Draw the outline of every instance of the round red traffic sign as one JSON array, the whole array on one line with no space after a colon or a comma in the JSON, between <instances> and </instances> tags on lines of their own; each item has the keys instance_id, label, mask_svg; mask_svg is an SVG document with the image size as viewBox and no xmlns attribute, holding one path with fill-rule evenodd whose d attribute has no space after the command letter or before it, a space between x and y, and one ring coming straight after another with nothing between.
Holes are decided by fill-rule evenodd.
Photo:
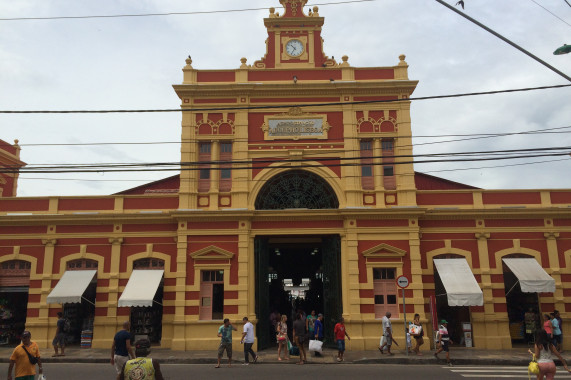
<instances>
[{"instance_id":1,"label":"round red traffic sign","mask_svg":"<svg viewBox=\"0 0 571 380\"><path fill-rule=\"evenodd\" d=\"M406 288L408 287L410 282L408 278L406 276L402 275L403 276L399 276L396 281L397 286L401 288Z\"/></svg>"}]
</instances>

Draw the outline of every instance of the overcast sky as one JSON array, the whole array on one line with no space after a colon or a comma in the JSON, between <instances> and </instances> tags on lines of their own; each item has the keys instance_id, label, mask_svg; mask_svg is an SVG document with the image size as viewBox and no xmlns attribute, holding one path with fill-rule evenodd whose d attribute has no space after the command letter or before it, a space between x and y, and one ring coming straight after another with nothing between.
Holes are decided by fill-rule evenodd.
<instances>
[{"instance_id":1,"label":"overcast sky","mask_svg":"<svg viewBox=\"0 0 571 380\"><path fill-rule=\"evenodd\" d=\"M269 15L267 10L173 16L40 20L0 21L0 110L154 109L177 108L181 103L170 85L181 83L184 59L191 54L195 69L236 69L242 56L251 63L265 55L266 30L262 20ZM320 15L326 18L322 33L325 53L336 58L347 55L352 66L396 66L399 54L406 54L410 79L420 81L413 97L567 84L565 79L433 0L377 0L367 2L320 6ZM20 158L29 164L62 164L179 161L181 115L177 113L143 114L0 115L0 138L10 143L17 138L23 146ZM414 154L571 146L571 92L569 88L463 98L416 101L412 103L412 127L414 136L514 132L567 127L566 133L525 135L431 144L452 138L415 138ZM571 43L571 7L563 0L465 0L467 14L500 33L565 73L571 76L571 54L556 56L552 54L557 47ZM134 14L228 10L233 9L275 7L281 12L279 0L141 0L137 1L117 0L0 0L0 18ZM520 160L415 165L416 170L485 189L571 188L571 157L546 157ZM175 174L163 173L80 174L21 174L18 196L110 194ZM40 147L25 144L106 143L111 142L175 142L159 145L50 146ZM503 167L499 166L552 160L556 162ZM328 2L317 0L307 6Z\"/></svg>"}]
</instances>

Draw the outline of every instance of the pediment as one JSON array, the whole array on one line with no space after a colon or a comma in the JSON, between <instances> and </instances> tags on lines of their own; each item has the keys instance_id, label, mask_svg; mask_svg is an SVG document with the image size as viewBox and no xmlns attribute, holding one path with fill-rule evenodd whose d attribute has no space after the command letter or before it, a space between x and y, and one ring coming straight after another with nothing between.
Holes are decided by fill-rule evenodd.
<instances>
[{"instance_id":1,"label":"pediment","mask_svg":"<svg viewBox=\"0 0 571 380\"><path fill-rule=\"evenodd\" d=\"M366 250L361 253L365 257L379 258L390 257L404 257L407 252L399 248L394 247L385 243L383 243L376 246Z\"/></svg>"},{"instance_id":2,"label":"pediment","mask_svg":"<svg viewBox=\"0 0 571 380\"><path fill-rule=\"evenodd\" d=\"M196 260L231 260L235 254L231 252L212 245L207 247L206 247L196 251L190 254L190 257Z\"/></svg>"}]
</instances>

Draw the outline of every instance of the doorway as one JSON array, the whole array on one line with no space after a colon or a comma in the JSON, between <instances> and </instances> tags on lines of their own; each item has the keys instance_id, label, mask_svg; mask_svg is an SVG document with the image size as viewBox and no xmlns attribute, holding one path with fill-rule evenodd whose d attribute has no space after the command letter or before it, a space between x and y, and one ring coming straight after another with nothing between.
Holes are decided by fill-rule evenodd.
<instances>
[{"instance_id":1,"label":"doorway","mask_svg":"<svg viewBox=\"0 0 571 380\"><path fill-rule=\"evenodd\" d=\"M259 349L275 346L275 326L272 320L278 314L288 316L288 332L291 332L291 325L298 309L309 315L313 310L324 315L325 344L333 344L333 327L341 315L340 266L340 236L327 236L257 237L255 243L256 269L256 309L258 321L257 332Z\"/></svg>"}]
</instances>

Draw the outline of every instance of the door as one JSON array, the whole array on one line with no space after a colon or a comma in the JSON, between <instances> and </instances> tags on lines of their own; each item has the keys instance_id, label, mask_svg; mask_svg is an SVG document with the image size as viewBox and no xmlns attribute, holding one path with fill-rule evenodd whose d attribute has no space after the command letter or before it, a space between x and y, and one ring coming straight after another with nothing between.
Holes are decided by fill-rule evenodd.
<instances>
[{"instance_id":1,"label":"door","mask_svg":"<svg viewBox=\"0 0 571 380\"><path fill-rule=\"evenodd\" d=\"M341 260L341 242L339 234L332 236L327 236L323 238L323 287L324 309L324 336L325 344L329 346L335 345L334 331L334 327L342 315L341 280L340 270Z\"/></svg>"},{"instance_id":2,"label":"door","mask_svg":"<svg viewBox=\"0 0 571 380\"><path fill-rule=\"evenodd\" d=\"M269 262L268 241L268 237L256 237L254 246L255 252L256 282L256 313L258 321L257 326L258 350L268 348L274 343L273 336L270 336L270 323L269 319L270 311L268 275L269 277Z\"/></svg>"}]
</instances>

